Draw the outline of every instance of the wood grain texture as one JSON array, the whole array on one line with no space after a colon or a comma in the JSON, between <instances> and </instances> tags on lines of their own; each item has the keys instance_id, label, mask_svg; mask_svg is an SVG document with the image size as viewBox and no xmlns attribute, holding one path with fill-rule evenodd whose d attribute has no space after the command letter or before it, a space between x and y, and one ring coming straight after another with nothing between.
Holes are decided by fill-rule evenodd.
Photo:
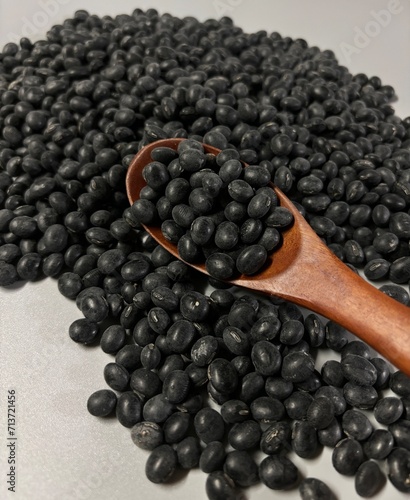
<instances>
[{"instance_id":1,"label":"wood grain texture","mask_svg":"<svg viewBox=\"0 0 410 500\"><path fill-rule=\"evenodd\" d=\"M409 376L410 374L410 309L387 296L358 276L339 260L321 241L292 203L279 189L272 185L282 205L291 211L295 219L292 227L283 232L283 245L270 255L268 263L261 272L254 276L243 276L231 281L232 284L268 294L278 296L296 303L339 323L371 346ZM176 150L182 139L166 139L146 145L135 157L131 163L127 174L126 185L128 198L131 204L139 198L139 193L145 182L142 176L142 168L151 161L151 151L156 147L170 147ZM176 246L164 238L159 227L144 226L156 241L167 249L170 253L179 258ZM218 154L220 150L204 144L204 148L207 153ZM204 264L187 264L202 272L207 274Z\"/></svg>"}]
</instances>

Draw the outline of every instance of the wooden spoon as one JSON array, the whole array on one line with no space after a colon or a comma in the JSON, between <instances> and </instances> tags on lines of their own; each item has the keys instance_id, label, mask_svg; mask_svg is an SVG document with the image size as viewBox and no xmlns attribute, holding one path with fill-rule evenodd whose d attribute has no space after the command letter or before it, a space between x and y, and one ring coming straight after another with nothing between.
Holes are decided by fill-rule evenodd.
<instances>
[{"instance_id":1,"label":"wooden spoon","mask_svg":"<svg viewBox=\"0 0 410 500\"><path fill-rule=\"evenodd\" d=\"M293 204L279 189L272 184L282 206L288 208L294 216L294 223L292 227L283 232L283 245L271 254L269 264L259 273L253 276L243 276L229 282L235 285L283 298L305 307L338 323L366 342L406 374L410 376L410 309L379 291L351 270L336 257L319 238ZM145 165L152 161L150 152L157 147L168 147L176 150L182 139L166 139L151 143L140 150L129 166L126 181L127 194L131 205L138 199L141 188L146 185L141 173ZM176 257L180 258L176 246L165 239L159 227L144 226L147 232L161 245ZM204 143L204 152L216 155L221 151ZM187 264L208 275L204 264Z\"/></svg>"}]
</instances>

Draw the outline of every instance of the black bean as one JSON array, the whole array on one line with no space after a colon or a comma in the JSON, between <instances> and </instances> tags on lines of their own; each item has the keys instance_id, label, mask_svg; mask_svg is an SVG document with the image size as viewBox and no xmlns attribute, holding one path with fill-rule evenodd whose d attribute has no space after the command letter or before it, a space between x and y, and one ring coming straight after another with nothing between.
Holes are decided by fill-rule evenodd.
<instances>
[{"instance_id":1,"label":"black bean","mask_svg":"<svg viewBox=\"0 0 410 500\"><path fill-rule=\"evenodd\" d=\"M267 341L262 340L256 343L253 347L251 353L252 362L257 372L265 376L271 376L275 374L280 371L282 359L279 349L273 344Z\"/></svg>"},{"instance_id":2,"label":"black bean","mask_svg":"<svg viewBox=\"0 0 410 500\"><path fill-rule=\"evenodd\" d=\"M336 323L330 320L326 325L326 343L328 347L338 352L340 352L343 348L348 342L347 333L346 329Z\"/></svg>"},{"instance_id":3,"label":"black bean","mask_svg":"<svg viewBox=\"0 0 410 500\"><path fill-rule=\"evenodd\" d=\"M296 420L306 419L308 409L310 405L313 400L312 396L306 392L301 391L299 392L295 392L288 397L284 401L284 405L289 418Z\"/></svg>"},{"instance_id":4,"label":"black bean","mask_svg":"<svg viewBox=\"0 0 410 500\"><path fill-rule=\"evenodd\" d=\"M151 453L146 463L145 470L146 475L149 480L154 483L164 483L169 481L175 472L177 467L177 457L176 453L171 446L164 444L155 448Z\"/></svg>"},{"instance_id":5,"label":"black bean","mask_svg":"<svg viewBox=\"0 0 410 500\"><path fill-rule=\"evenodd\" d=\"M116 406L117 402L117 398L114 392L110 390L100 390L93 393L88 399L87 404L87 408L90 414L94 416L101 417L105 417L111 414L114 410Z\"/></svg>"},{"instance_id":6,"label":"black bean","mask_svg":"<svg viewBox=\"0 0 410 500\"><path fill-rule=\"evenodd\" d=\"M167 340L167 344L172 351L176 353L182 353L186 351L193 342L196 333L195 328L192 323L188 321L183 319L175 322L169 329L166 336Z\"/></svg>"},{"instance_id":7,"label":"black bean","mask_svg":"<svg viewBox=\"0 0 410 500\"><path fill-rule=\"evenodd\" d=\"M143 409L143 416L144 420L157 423L161 423L167 420L167 419L173 412L175 407L161 394L156 394L145 402Z\"/></svg>"},{"instance_id":8,"label":"black bean","mask_svg":"<svg viewBox=\"0 0 410 500\"><path fill-rule=\"evenodd\" d=\"M340 474L347 475L354 475L357 471L364 459L363 450L359 442L351 438L347 438L340 441L336 446L332 454L332 463L334 467Z\"/></svg>"},{"instance_id":9,"label":"black bean","mask_svg":"<svg viewBox=\"0 0 410 500\"><path fill-rule=\"evenodd\" d=\"M238 384L238 376L236 371L232 364L228 360L221 358L215 358L210 364L208 370L208 376L210 381L215 389L223 394L229 394L233 392L236 388Z\"/></svg>"},{"instance_id":10,"label":"black bean","mask_svg":"<svg viewBox=\"0 0 410 500\"><path fill-rule=\"evenodd\" d=\"M150 398L157 394L160 390L161 386L161 382L157 374L145 368L139 368L133 372L131 376L130 383L131 389L136 393L146 398Z\"/></svg>"},{"instance_id":11,"label":"black bean","mask_svg":"<svg viewBox=\"0 0 410 500\"><path fill-rule=\"evenodd\" d=\"M108 363L104 369L104 378L107 384L113 389L117 391L124 391L128 384L129 378L129 374L127 370L123 366L116 363Z\"/></svg>"},{"instance_id":12,"label":"black bean","mask_svg":"<svg viewBox=\"0 0 410 500\"><path fill-rule=\"evenodd\" d=\"M100 345L103 351L107 353L117 353L126 343L126 334L125 329L118 325L110 325L103 333L100 341Z\"/></svg>"},{"instance_id":13,"label":"black bean","mask_svg":"<svg viewBox=\"0 0 410 500\"><path fill-rule=\"evenodd\" d=\"M179 412L175 412L167 418L163 426L164 440L169 444L174 444L179 442L183 440L186 436L190 427L192 419L189 413Z\"/></svg>"},{"instance_id":14,"label":"black bean","mask_svg":"<svg viewBox=\"0 0 410 500\"><path fill-rule=\"evenodd\" d=\"M36 253L27 253L20 258L16 266L17 273L22 280L28 281L32 281L36 279L40 271L40 267L42 262L41 256Z\"/></svg>"},{"instance_id":15,"label":"black bean","mask_svg":"<svg viewBox=\"0 0 410 500\"><path fill-rule=\"evenodd\" d=\"M309 407L307 411L307 421L311 424L317 429L323 429L329 426L333 418L335 413L335 409L333 404L331 400L324 397L316 397L312 402Z\"/></svg>"},{"instance_id":16,"label":"black bean","mask_svg":"<svg viewBox=\"0 0 410 500\"><path fill-rule=\"evenodd\" d=\"M386 284L380 287L379 290L390 297L407 306L410 302L410 297L408 292L402 287L398 285L391 284L391 285Z\"/></svg>"},{"instance_id":17,"label":"black bean","mask_svg":"<svg viewBox=\"0 0 410 500\"><path fill-rule=\"evenodd\" d=\"M285 409L283 404L277 399L270 397L260 397L255 399L252 403L250 407L252 415L254 419L263 423L269 423L280 420L284 417L285 413Z\"/></svg>"},{"instance_id":18,"label":"black bean","mask_svg":"<svg viewBox=\"0 0 410 500\"><path fill-rule=\"evenodd\" d=\"M171 319L166 311L160 307L152 307L148 313L147 318L149 327L157 334L165 334L168 328L171 323Z\"/></svg>"},{"instance_id":19,"label":"black bean","mask_svg":"<svg viewBox=\"0 0 410 500\"><path fill-rule=\"evenodd\" d=\"M158 367L161 361L161 352L159 348L154 344L150 343L143 347L142 352L141 350L140 360L143 367L152 370Z\"/></svg>"},{"instance_id":20,"label":"black bean","mask_svg":"<svg viewBox=\"0 0 410 500\"><path fill-rule=\"evenodd\" d=\"M267 252L265 248L261 245L251 245L243 250L239 255L236 262L236 266L238 270L241 274L250 275L256 274L263 266L267 259Z\"/></svg>"},{"instance_id":21,"label":"black bean","mask_svg":"<svg viewBox=\"0 0 410 500\"><path fill-rule=\"evenodd\" d=\"M238 450L246 450L250 449L254 447L259 443L261 435L261 430L259 424L253 420L245 420L244 422L236 423L234 424L229 432L228 437L229 444L234 448Z\"/></svg>"},{"instance_id":22,"label":"black bean","mask_svg":"<svg viewBox=\"0 0 410 500\"><path fill-rule=\"evenodd\" d=\"M137 424L141 419L142 407L142 403L140 399L137 395L132 392L125 392L118 398L116 410L116 415L119 422L124 426L130 428Z\"/></svg>"},{"instance_id":23,"label":"black bean","mask_svg":"<svg viewBox=\"0 0 410 500\"><path fill-rule=\"evenodd\" d=\"M224 434L225 428L224 422L220 414L215 410L211 408L207 407L208 408L203 408L197 412L194 419L194 423L195 431L200 440L207 444L213 441L219 441L223 438Z\"/></svg>"},{"instance_id":24,"label":"black bean","mask_svg":"<svg viewBox=\"0 0 410 500\"><path fill-rule=\"evenodd\" d=\"M236 494L234 489L234 485L232 481L224 472L220 471L212 471L208 476L206 482L206 493L209 499L210 500L235 500Z\"/></svg>"},{"instance_id":25,"label":"black bean","mask_svg":"<svg viewBox=\"0 0 410 500\"><path fill-rule=\"evenodd\" d=\"M152 201L145 199L140 199L135 201L131 207L131 213L135 216L136 220L142 224L152 224L155 220L157 215L157 211L156 207Z\"/></svg>"},{"instance_id":26,"label":"black bean","mask_svg":"<svg viewBox=\"0 0 410 500\"><path fill-rule=\"evenodd\" d=\"M196 322L204 321L209 313L209 299L199 292L191 291L182 296L180 303L180 308L181 312L185 319L191 321Z\"/></svg>"},{"instance_id":27,"label":"black bean","mask_svg":"<svg viewBox=\"0 0 410 500\"><path fill-rule=\"evenodd\" d=\"M201 448L198 439L191 436L184 439L177 444L175 448L177 455L179 465L184 469L190 469L196 467L199 463L201 452Z\"/></svg>"},{"instance_id":28,"label":"black bean","mask_svg":"<svg viewBox=\"0 0 410 500\"><path fill-rule=\"evenodd\" d=\"M180 370L176 370L166 376L163 386L163 394L170 403L174 404L178 404L183 402L186 398L188 394L190 387L190 381L188 375L184 371Z\"/></svg>"},{"instance_id":29,"label":"black bean","mask_svg":"<svg viewBox=\"0 0 410 500\"><path fill-rule=\"evenodd\" d=\"M268 377L266 381L265 388L266 392L270 397L275 398L281 400L285 399L292 394L293 390L293 383L289 381L285 380L281 377Z\"/></svg>"},{"instance_id":30,"label":"black bean","mask_svg":"<svg viewBox=\"0 0 410 500\"><path fill-rule=\"evenodd\" d=\"M385 232L379 236L376 236L373 241L373 245L376 251L383 255L386 255L395 251L399 244L399 238L393 233L389 232Z\"/></svg>"},{"instance_id":31,"label":"black bean","mask_svg":"<svg viewBox=\"0 0 410 500\"><path fill-rule=\"evenodd\" d=\"M99 332L98 324L84 318L76 320L71 324L69 328L69 332L70 338L76 342L81 343L88 344L93 342L96 338Z\"/></svg>"},{"instance_id":32,"label":"black bean","mask_svg":"<svg viewBox=\"0 0 410 500\"><path fill-rule=\"evenodd\" d=\"M81 302L81 311L85 317L90 320L98 323L102 321L107 318L109 311L107 300L104 296L96 295L94 296L89 296L85 297Z\"/></svg>"},{"instance_id":33,"label":"black bean","mask_svg":"<svg viewBox=\"0 0 410 500\"><path fill-rule=\"evenodd\" d=\"M210 473L219 470L223 467L225 460L226 455L224 447L222 443L218 441L213 441L208 444L202 451L199 461L199 466L202 471L206 473Z\"/></svg>"},{"instance_id":34,"label":"black bean","mask_svg":"<svg viewBox=\"0 0 410 500\"><path fill-rule=\"evenodd\" d=\"M400 398L394 397L385 397L377 402L374 409L374 415L377 421L383 425L387 425L391 424L400 418L403 412L403 404Z\"/></svg>"},{"instance_id":35,"label":"black bean","mask_svg":"<svg viewBox=\"0 0 410 500\"><path fill-rule=\"evenodd\" d=\"M376 429L367 440L363 443L363 449L367 457L377 460L381 460L385 458L389 455L392 450L394 446L394 438L390 431L383 429Z\"/></svg>"},{"instance_id":36,"label":"black bean","mask_svg":"<svg viewBox=\"0 0 410 500\"><path fill-rule=\"evenodd\" d=\"M341 363L342 371L343 375L347 380L360 385L372 385L376 382L377 378L377 373L376 369L372 363L363 357L358 355L352 354L348 354L342 358Z\"/></svg>"},{"instance_id":37,"label":"black bean","mask_svg":"<svg viewBox=\"0 0 410 500\"><path fill-rule=\"evenodd\" d=\"M372 409L378 400L378 396L377 392L373 387L369 386L362 386L355 384L351 382L347 382L344 386L343 390L345 399L346 399L347 403L351 405L360 409Z\"/></svg>"},{"instance_id":38,"label":"black bean","mask_svg":"<svg viewBox=\"0 0 410 500\"><path fill-rule=\"evenodd\" d=\"M140 356L142 349L140 346L134 344L132 345L126 345L119 350L115 358L116 363L120 364L126 368L130 372L141 366L140 361Z\"/></svg>"},{"instance_id":39,"label":"black bean","mask_svg":"<svg viewBox=\"0 0 410 500\"><path fill-rule=\"evenodd\" d=\"M384 484L386 478L375 461L370 460L362 463L356 473L355 478L355 488L359 496L366 497L372 496L378 492Z\"/></svg>"},{"instance_id":40,"label":"black bean","mask_svg":"<svg viewBox=\"0 0 410 500\"><path fill-rule=\"evenodd\" d=\"M410 472L410 451L403 448L398 447L393 450L387 459L388 469L388 477L392 484L400 491L407 493L410 491L410 487L408 479Z\"/></svg>"},{"instance_id":41,"label":"black bean","mask_svg":"<svg viewBox=\"0 0 410 500\"><path fill-rule=\"evenodd\" d=\"M343 395L343 389L331 386L323 386L318 388L315 394L315 397L323 397L327 398L331 400L333 404L336 417L337 416L342 415L345 411L347 406L346 401Z\"/></svg>"},{"instance_id":42,"label":"black bean","mask_svg":"<svg viewBox=\"0 0 410 500\"><path fill-rule=\"evenodd\" d=\"M64 263L64 256L60 253L52 253L43 259L42 267L42 271L45 276L53 277L57 277L63 269Z\"/></svg>"},{"instance_id":43,"label":"black bean","mask_svg":"<svg viewBox=\"0 0 410 500\"><path fill-rule=\"evenodd\" d=\"M282 377L286 380L288 380L294 383L302 382L308 378L313 372L314 368L314 361L312 357L307 353L301 352L295 352L287 355L283 358L281 373Z\"/></svg>"},{"instance_id":44,"label":"black bean","mask_svg":"<svg viewBox=\"0 0 410 500\"><path fill-rule=\"evenodd\" d=\"M391 390L400 396L406 397L410 396L410 377L399 371L395 371L390 377L390 383L389 383Z\"/></svg>"},{"instance_id":45,"label":"black bean","mask_svg":"<svg viewBox=\"0 0 410 500\"><path fill-rule=\"evenodd\" d=\"M323 429L318 430L317 434L318 436L318 440L321 445L330 447L334 448L338 442L342 439L343 432L342 427L340 423L337 418L334 418L328 426Z\"/></svg>"},{"instance_id":46,"label":"black bean","mask_svg":"<svg viewBox=\"0 0 410 500\"><path fill-rule=\"evenodd\" d=\"M373 427L369 419L362 412L355 410L349 410L344 413L342 420L342 426L344 431L347 436L355 439L359 441L363 441L367 439L372 433Z\"/></svg>"},{"instance_id":47,"label":"black bean","mask_svg":"<svg viewBox=\"0 0 410 500\"><path fill-rule=\"evenodd\" d=\"M389 228L391 232L399 238L410 238L410 217L408 213L402 212L398 212L391 215L389 223Z\"/></svg>"},{"instance_id":48,"label":"black bean","mask_svg":"<svg viewBox=\"0 0 410 500\"><path fill-rule=\"evenodd\" d=\"M410 421L406 419L400 419L395 422L389 425L388 428L395 440L395 443L400 447L410 450Z\"/></svg>"},{"instance_id":49,"label":"black bean","mask_svg":"<svg viewBox=\"0 0 410 500\"><path fill-rule=\"evenodd\" d=\"M160 446L163 442L163 432L161 428L158 424L151 422L138 422L132 427L131 432L131 437L134 444L141 448L145 450L152 450Z\"/></svg>"},{"instance_id":50,"label":"black bean","mask_svg":"<svg viewBox=\"0 0 410 500\"><path fill-rule=\"evenodd\" d=\"M309 477L304 479L303 479L299 485L299 492L301 496L302 500L334 500L334 495L326 484L320 480L316 478Z\"/></svg>"},{"instance_id":51,"label":"black bean","mask_svg":"<svg viewBox=\"0 0 410 500\"><path fill-rule=\"evenodd\" d=\"M232 278L235 272L235 262L232 257L226 254L217 252L211 255L206 259L205 266L207 271L209 275L219 280L228 280Z\"/></svg>"},{"instance_id":52,"label":"black bean","mask_svg":"<svg viewBox=\"0 0 410 500\"><path fill-rule=\"evenodd\" d=\"M259 475L262 482L271 489L280 490L293 486L296 482L298 478L298 470L291 460L283 456L271 455L262 460L259 466Z\"/></svg>"},{"instance_id":53,"label":"black bean","mask_svg":"<svg viewBox=\"0 0 410 500\"><path fill-rule=\"evenodd\" d=\"M227 454L224 465L224 473L233 480L236 485L243 487L248 487L255 484L259 481L258 467L249 454L245 451L236 450Z\"/></svg>"}]
</instances>

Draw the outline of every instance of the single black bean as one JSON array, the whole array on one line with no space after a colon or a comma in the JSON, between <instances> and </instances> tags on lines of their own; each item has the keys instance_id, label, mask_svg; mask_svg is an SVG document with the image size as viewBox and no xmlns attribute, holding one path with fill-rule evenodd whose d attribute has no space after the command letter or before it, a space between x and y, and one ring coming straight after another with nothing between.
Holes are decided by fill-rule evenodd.
<instances>
[{"instance_id":1,"label":"single black bean","mask_svg":"<svg viewBox=\"0 0 410 500\"><path fill-rule=\"evenodd\" d=\"M83 318L74 321L69 328L69 332L70 338L76 342L81 343L88 344L93 342L96 338L99 332L98 324L92 321Z\"/></svg>"},{"instance_id":2,"label":"single black bean","mask_svg":"<svg viewBox=\"0 0 410 500\"><path fill-rule=\"evenodd\" d=\"M213 441L219 441L223 438L225 430L225 424L220 414L212 408L206 407L197 412L194 419L194 423L195 431L200 440L207 444Z\"/></svg>"},{"instance_id":3,"label":"single black bean","mask_svg":"<svg viewBox=\"0 0 410 500\"><path fill-rule=\"evenodd\" d=\"M263 266L266 262L267 258L267 253L266 248L259 244L257 245L252 245L244 249L239 255L236 262L236 266L238 270L241 274L250 275L255 274L260 271Z\"/></svg>"},{"instance_id":4,"label":"single black bean","mask_svg":"<svg viewBox=\"0 0 410 500\"><path fill-rule=\"evenodd\" d=\"M164 444L155 448L151 453L146 462L145 471L147 477L151 482L159 484L160 483L164 483L169 481L175 472L177 467L177 455L171 446Z\"/></svg>"},{"instance_id":5,"label":"single black bean","mask_svg":"<svg viewBox=\"0 0 410 500\"><path fill-rule=\"evenodd\" d=\"M317 434L318 436L318 440L321 445L330 447L334 448L338 442L342 439L343 433L342 427L340 423L336 417L331 422L326 428L318 430Z\"/></svg>"},{"instance_id":6,"label":"single black bean","mask_svg":"<svg viewBox=\"0 0 410 500\"><path fill-rule=\"evenodd\" d=\"M385 397L377 402L374 409L374 415L377 421L383 425L387 425L391 424L396 421L402 416L403 410L403 404L400 398L394 397Z\"/></svg>"},{"instance_id":7,"label":"single black bean","mask_svg":"<svg viewBox=\"0 0 410 500\"><path fill-rule=\"evenodd\" d=\"M233 392L236 388L238 384L238 376L236 371L232 364L227 360L223 358L215 358L210 364L208 370L208 376L210 381L215 389L223 394L229 394Z\"/></svg>"},{"instance_id":8,"label":"single black bean","mask_svg":"<svg viewBox=\"0 0 410 500\"><path fill-rule=\"evenodd\" d=\"M219 280L228 280L232 278L235 272L235 262L232 257L226 254L217 252L211 255L206 259L205 266L208 273L213 277Z\"/></svg>"},{"instance_id":9,"label":"single black bean","mask_svg":"<svg viewBox=\"0 0 410 500\"><path fill-rule=\"evenodd\" d=\"M354 475L364 460L364 456L362 447L358 441L350 438L347 438L340 441L336 446L332 454L332 462L333 466L340 474L347 475Z\"/></svg>"},{"instance_id":10,"label":"single black bean","mask_svg":"<svg viewBox=\"0 0 410 500\"><path fill-rule=\"evenodd\" d=\"M139 368L133 372L131 376L130 383L131 388L134 392L143 397L150 398L159 393L161 386L161 381L156 373L145 368Z\"/></svg>"},{"instance_id":11,"label":"single black bean","mask_svg":"<svg viewBox=\"0 0 410 500\"><path fill-rule=\"evenodd\" d=\"M241 487L247 487L251 486L259 481L258 467L247 451L236 450L227 454L224 465L224 473L233 480L235 484Z\"/></svg>"},{"instance_id":12,"label":"single black bean","mask_svg":"<svg viewBox=\"0 0 410 500\"><path fill-rule=\"evenodd\" d=\"M348 354L343 356L341 361L342 373L347 380L360 385L373 385L377 379L377 371L373 364L362 356L353 354Z\"/></svg>"},{"instance_id":13,"label":"single black bean","mask_svg":"<svg viewBox=\"0 0 410 500\"><path fill-rule=\"evenodd\" d=\"M186 398L188 394L190 387L190 380L188 376L183 370L177 370L173 372L168 374L165 379L163 385L163 394L168 401L173 404L178 404L183 402Z\"/></svg>"},{"instance_id":14,"label":"single black bean","mask_svg":"<svg viewBox=\"0 0 410 500\"><path fill-rule=\"evenodd\" d=\"M225 461L226 453L223 444L219 441L214 441L209 443L202 451L199 461L199 466L202 471L206 473L210 473L221 469Z\"/></svg>"},{"instance_id":15,"label":"single black bean","mask_svg":"<svg viewBox=\"0 0 410 500\"><path fill-rule=\"evenodd\" d=\"M141 352L140 359L141 363L143 367L148 369L153 370L157 368L161 361L161 351L157 346L151 343L144 346Z\"/></svg>"},{"instance_id":16,"label":"single black bean","mask_svg":"<svg viewBox=\"0 0 410 500\"><path fill-rule=\"evenodd\" d=\"M167 418L171 415L175 408L164 396L163 394L157 394L152 397L146 401L143 407L143 416L144 420L157 423L161 423L165 422Z\"/></svg>"},{"instance_id":17,"label":"single black bean","mask_svg":"<svg viewBox=\"0 0 410 500\"><path fill-rule=\"evenodd\" d=\"M369 460L362 463L359 467L355 475L355 489L358 495L365 497L369 497L375 495L381 488L385 482L385 477L381 470L379 466L374 460Z\"/></svg>"},{"instance_id":18,"label":"single black bean","mask_svg":"<svg viewBox=\"0 0 410 500\"><path fill-rule=\"evenodd\" d=\"M383 460L389 455L392 450L394 446L394 438L390 431L383 429L376 429L367 440L363 443L363 449L367 457L372 459L379 460Z\"/></svg>"},{"instance_id":19,"label":"single black bean","mask_svg":"<svg viewBox=\"0 0 410 500\"><path fill-rule=\"evenodd\" d=\"M252 347L251 356L252 362L255 368L255 371L265 376L270 376L274 375L279 372L281 367L282 357L280 352L278 348L273 344L267 341L263 340L258 342Z\"/></svg>"},{"instance_id":20,"label":"single black bean","mask_svg":"<svg viewBox=\"0 0 410 500\"><path fill-rule=\"evenodd\" d=\"M302 500L334 500L335 496L326 484L322 481L316 478L309 477L304 479L303 479L299 485L299 492L301 496Z\"/></svg>"},{"instance_id":21,"label":"single black bean","mask_svg":"<svg viewBox=\"0 0 410 500\"><path fill-rule=\"evenodd\" d=\"M147 450L153 450L162 445L163 441L163 432L161 428L158 424L151 422L138 422L132 427L131 432L131 438L135 445L142 449Z\"/></svg>"},{"instance_id":22,"label":"single black bean","mask_svg":"<svg viewBox=\"0 0 410 500\"><path fill-rule=\"evenodd\" d=\"M291 487L297 482L298 476L298 470L291 460L283 456L275 455L271 455L262 460L259 466L259 475L262 482L271 489L280 490Z\"/></svg>"},{"instance_id":23,"label":"single black bean","mask_svg":"<svg viewBox=\"0 0 410 500\"><path fill-rule=\"evenodd\" d=\"M202 451L200 445L199 440L194 437L190 436L185 438L176 445L175 450L176 451L179 465L184 469L190 469L198 466L200 458L201 452Z\"/></svg>"},{"instance_id":24,"label":"single black bean","mask_svg":"<svg viewBox=\"0 0 410 500\"><path fill-rule=\"evenodd\" d=\"M104 331L101 337L100 344L101 347L104 352L114 354L124 347L126 343L126 332L124 328L119 325L111 325Z\"/></svg>"},{"instance_id":25,"label":"single black bean","mask_svg":"<svg viewBox=\"0 0 410 500\"><path fill-rule=\"evenodd\" d=\"M224 472L217 470L219 471L214 471L209 474L206 481L206 493L209 499L210 500L236 500L236 495L233 482Z\"/></svg>"},{"instance_id":26,"label":"single black bean","mask_svg":"<svg viewBox=\"0 0 410 500\"><path fill-rule=\"evenodd\" d=\"M303 352L295 352L287 355L283 358L281 373L282 377L286 380L288 380L294 383L302 382L308 378L312 374L314 370L314 361L312 357L307 353Z\"/></svg>"},{"instance_id":27,"label":"single black bean","mask_svg":"<svg viewBox=\"0 0 410 500\"><path fill-rule=\"evenodd\" d=\"M402 372L396 370L390 377L390 383L389 383L391 390L400 396L406 397L410 396L410 378Z\"/></svg>"},{"instance_id":28,"label":"single black bean","mask_svg":"<svg viewBox=\"0 0 410 500\"><path fill-rule=\"evenodd\" d=\"M363 441L367 439L372 433L373 427L370 421L365 414L357 410L348 410L343 414L342 421L342 426L344 431L347 436L355 439L359 441Z\"/></svg>"},{"instance_id":29,"label":"single black bean","mask_svg":"<svg viewBox=\"0 0 410 500\"><path fill-rule=\"evenodd\" d=\"M388 428L395 440L395 443L400 447L410 450L410 421L406 419L400 419L395 422L389 425Z\"/></svg>"},{"instance_id":30,"label":"single black bean","mask_svg":"<svg viewBox=\"0 0 410 500\"><path fill-rule=\"evenodd\" d=\"M118 421L124 426L130 428L136 424L141 421L142 407L142 403L139 397L135 393L131 392L125 392L120 395L117 402L116 414Z\"/></svg>"},{"instance_id":31,"label":"single black bean","mask_svg":"<svg viewBox=\"0 0 410 500\"><path fill-rule=\"evenodd\" d=\"M234 424L230 430L228 434L228 440L230 445L234 448L238 450L246 450L250 449L254 447L259 443L261 435L261 431L260 426L256 421L252 420L246 420L246 421Z\"/></svg>"},{"instance_id":32,"label":"single black bean","mask_svg":"<svg viewBox=\"0 0 410 500\"><path fill-rule=\"evenodd\" d=\"M408 479L410 472L410 451L403 448L398 447L393 450L387 459L388 469L388 477L392 484L400 491L406 493L410 493L410 487Z\"/></svg>"},{"instance_id":33,"label":"single black bean","mask_svg":"<svg viewBox=\"0 0 410 500\"><path fill-rule=\"evenodd\" d=\"M114 410L116 406L117 402L117 398L114 392L110 390L100 390L93 393L88 399L87 404L87 408L90 414L94 416L101 417L105 417L111 414Z\"/></svg>"},{"instance_id":34,"label":"single black bean","mask_svg":"<svg viewBox=\"0 0 410 500\"><path fill-rule=\"evenodd\" d=\"M124 391L128 385L129 379L129 374L127 370L121 365L116 363L108 363L104 369L104 378L107 384L113 389L117 391Z\"/></svg>"},{"instance_id":35,"label":"single black bean","mask_svg":"<svg viewBox=\"0 0 410 500\"><path fill-rule=\"evenodd\" d=\"M165 441L169 444L174 444L179 442L185 438L189 430L192 421L191 417L189 413L179 412L175 412L167 418L163 425L163 429L164 437Z\"/></svg>"}]
</instances>

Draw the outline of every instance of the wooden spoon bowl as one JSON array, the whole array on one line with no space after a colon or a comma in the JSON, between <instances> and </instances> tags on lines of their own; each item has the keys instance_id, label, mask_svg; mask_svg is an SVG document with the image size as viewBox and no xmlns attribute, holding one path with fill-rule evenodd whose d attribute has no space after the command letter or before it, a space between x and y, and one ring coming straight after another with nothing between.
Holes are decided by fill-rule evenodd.
<instances>
[{"instance_id":1,"label":"wooden spoon bowl","mask_svg":"<svg viewBox=\"0 0 410 500\"><path fill-rule=\"evenodd\" d=\"M410 375L410 309L379 291L342 263L322 242L293 204L278 188L271 184L280 201L280 205L290 210L294 217L294 224L282 233L283 237L283 244L270 255L269 263L255 276L241 276L237 279L229 281L231 284L287 299L337 322L366 342L408 375ZM168 147L176 150L183 139L166 139L151 143L140 150L129 166L126 181L127 196L132 205L138 198L141 188L146 185L142 172L144 166L151 162L151 152L156 147ZM176 257L180 258L176 246L164 237L159 226L144 226L147 232L161 245ZM203 144L205 152L216 155L221 151L216 148ZM205 264L186 264L206 274Z\"/></svg>"}]
</instances>

